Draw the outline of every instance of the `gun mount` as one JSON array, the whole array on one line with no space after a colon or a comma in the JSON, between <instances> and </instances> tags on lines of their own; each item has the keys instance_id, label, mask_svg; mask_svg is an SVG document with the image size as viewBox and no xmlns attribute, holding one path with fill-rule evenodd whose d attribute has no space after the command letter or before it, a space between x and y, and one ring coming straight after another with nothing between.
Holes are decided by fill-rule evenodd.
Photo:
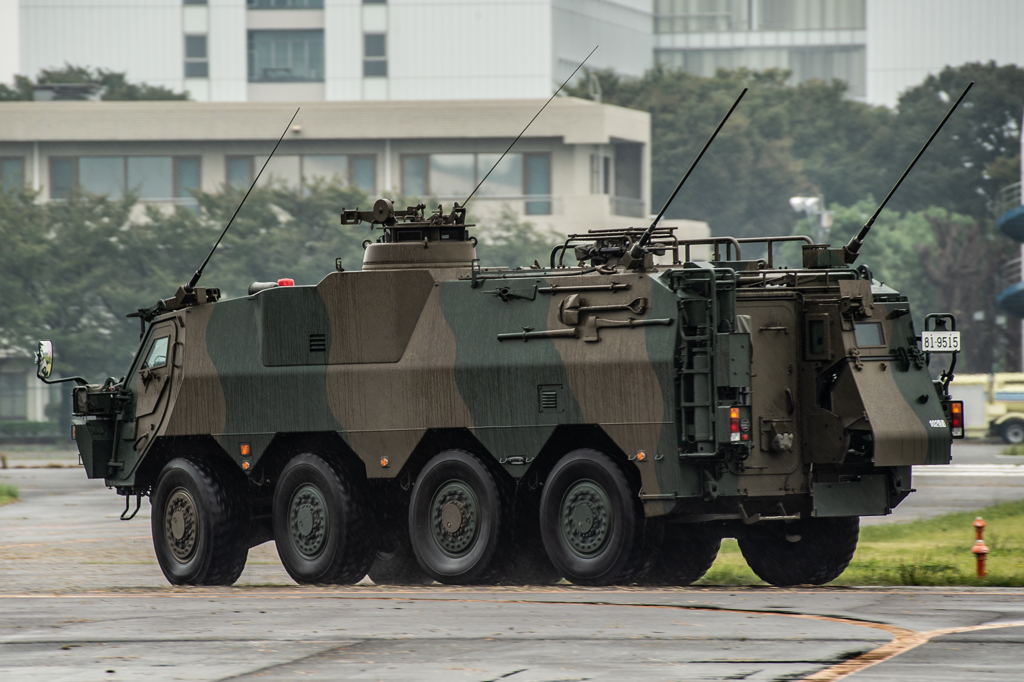
<instances>
[{"instance_id":1,"label":"gun mount","mask_svg":"<svg viewBox=\"0 0 1024 682\"><path fill-rule=\"evenodd\" d=\"M392 200L377 199L371 211L342 210L341 225L357 225L365 222L383 227L383 233L376 241L364 240L364 253L363 270L422 268L469 268L476 257L476 238L469 235L467 228L474 226L465 224L466 209L456 202L450 213L444 214L441 204L429 217L424 214L426 205L422 203L399 210L395 210Z\"/></svg>"}]
</instances>

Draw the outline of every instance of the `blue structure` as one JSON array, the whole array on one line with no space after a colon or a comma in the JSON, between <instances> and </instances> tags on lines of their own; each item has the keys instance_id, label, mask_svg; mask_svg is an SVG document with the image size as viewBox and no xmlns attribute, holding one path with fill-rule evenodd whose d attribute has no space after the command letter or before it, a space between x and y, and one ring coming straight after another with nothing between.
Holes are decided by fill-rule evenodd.
<instances>
[{"instance_id":1,"label":"blue structure","mask_svg":"<svg viewBox=\"0 0 1024 682\"><path fill-rule=\"evenodd\" d=\"M1024 242L1024 205L1020 205L1020 183L1006 188L1002 193L1006 198L1016 199L1016 201L1003 203L1003 206L1011 206L1002 213L997 220L997 226L1000 232L1018 242ZM1024 318L1024 281L1018 281L1006 288L997 296L996 306L1018 317Z\"/></svg>"}]
</instances>

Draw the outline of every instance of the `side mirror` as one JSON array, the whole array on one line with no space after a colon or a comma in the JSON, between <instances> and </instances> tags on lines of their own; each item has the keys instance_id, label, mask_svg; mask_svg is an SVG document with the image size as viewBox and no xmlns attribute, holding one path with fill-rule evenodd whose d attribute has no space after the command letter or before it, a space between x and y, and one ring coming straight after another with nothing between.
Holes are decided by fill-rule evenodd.
<instances>
[{"instance_id":1,"label":"side mirror","mask_svg":"<svg viewBox=\"0 0 1024 682\"><path fill-rule=\"evenodd\" d=\"M53 363L53 352L52 341L44 340L38 342L38 348L35 357L37 368L37 378L44 380L49 379L52 373Z\"/></svg>"}]
</instances>

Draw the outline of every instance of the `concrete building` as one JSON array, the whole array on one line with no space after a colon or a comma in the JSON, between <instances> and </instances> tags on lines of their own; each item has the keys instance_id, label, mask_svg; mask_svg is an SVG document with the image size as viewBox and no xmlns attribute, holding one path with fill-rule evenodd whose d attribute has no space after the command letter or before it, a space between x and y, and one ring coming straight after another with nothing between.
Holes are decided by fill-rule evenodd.
<instances>
[{"instance_id":1,"label":"concrete building","mask_svg":"<svg viewBox=\"0 0 1024 682\"><path fill-rule=\"evenodd\" d=\"M973 61L1024 64L1024 42L1015 35L1024 22L1024 2L1013 0L654 0L655 60L660 64L711 77L718 68L791 69L793 83L814 79L847 81L851 98L894 107L900 93L947 66Z\"/></svg>"},{"instance_id":2,"label":"concrete building","mask_svg":"<svg viewBox=\"0 0 1024 682\"><path fill-rule=\"evenodd\" d=\"M225 184L248 186L294 109L287 104L163 102L28 102L1 104L4 125L0 127L0 181L5 190L27 185L40 192L44 200L60 200L76 189L117 197L132 188L147 203L192 202L190 190L217 191ZM464 199L545 101L528 99L511 101L325 102L305 104L266 173L294 187L320 177L357 185L372 195L383 193L435 198L447 204ZM650 118L647 113L573 98L559 98L553 101L491 175L473 200L474 214L486 216L506 205L530 221L563 234L633 224L649 214L650 162Z\"/></svg>"},{"instance_id":3,"label":"concrete building","mask_svg":"<svg viewBox=\"0 0 1024 682\"><path fill-rule=\"evenodd\" d=\"M650 66L652 46L650 0L223 0L0 0L0 30L9 34L0 46L0 81L69 63L128 72L133 80L190 92L194 100L223 102L481 99L546 98L598 43L601 47L589 63L594 68L610 67L637 76ZM17 63L11 63L12 43L17 46Z\"/></svg>"}]
</instances>

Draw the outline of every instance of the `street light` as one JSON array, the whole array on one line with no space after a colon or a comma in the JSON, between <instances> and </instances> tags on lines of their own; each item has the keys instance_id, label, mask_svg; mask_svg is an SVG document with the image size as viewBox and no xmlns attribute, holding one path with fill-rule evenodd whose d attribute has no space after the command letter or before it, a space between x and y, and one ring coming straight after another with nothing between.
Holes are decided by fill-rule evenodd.
<instances>
[{"instance_id":1,"label":"street light","mask_svg":"<svg viewBox=\"0 0 1024 682\"><path fill-rule=\"evenodd\" d=\"M794 211L806 213L809 223L814 215L819 216L816 242L820 244L828 241L834 213L835 212L824 210L824 197L793 197L789 199L789 203Z\"/></svg>"}]
</instances>

